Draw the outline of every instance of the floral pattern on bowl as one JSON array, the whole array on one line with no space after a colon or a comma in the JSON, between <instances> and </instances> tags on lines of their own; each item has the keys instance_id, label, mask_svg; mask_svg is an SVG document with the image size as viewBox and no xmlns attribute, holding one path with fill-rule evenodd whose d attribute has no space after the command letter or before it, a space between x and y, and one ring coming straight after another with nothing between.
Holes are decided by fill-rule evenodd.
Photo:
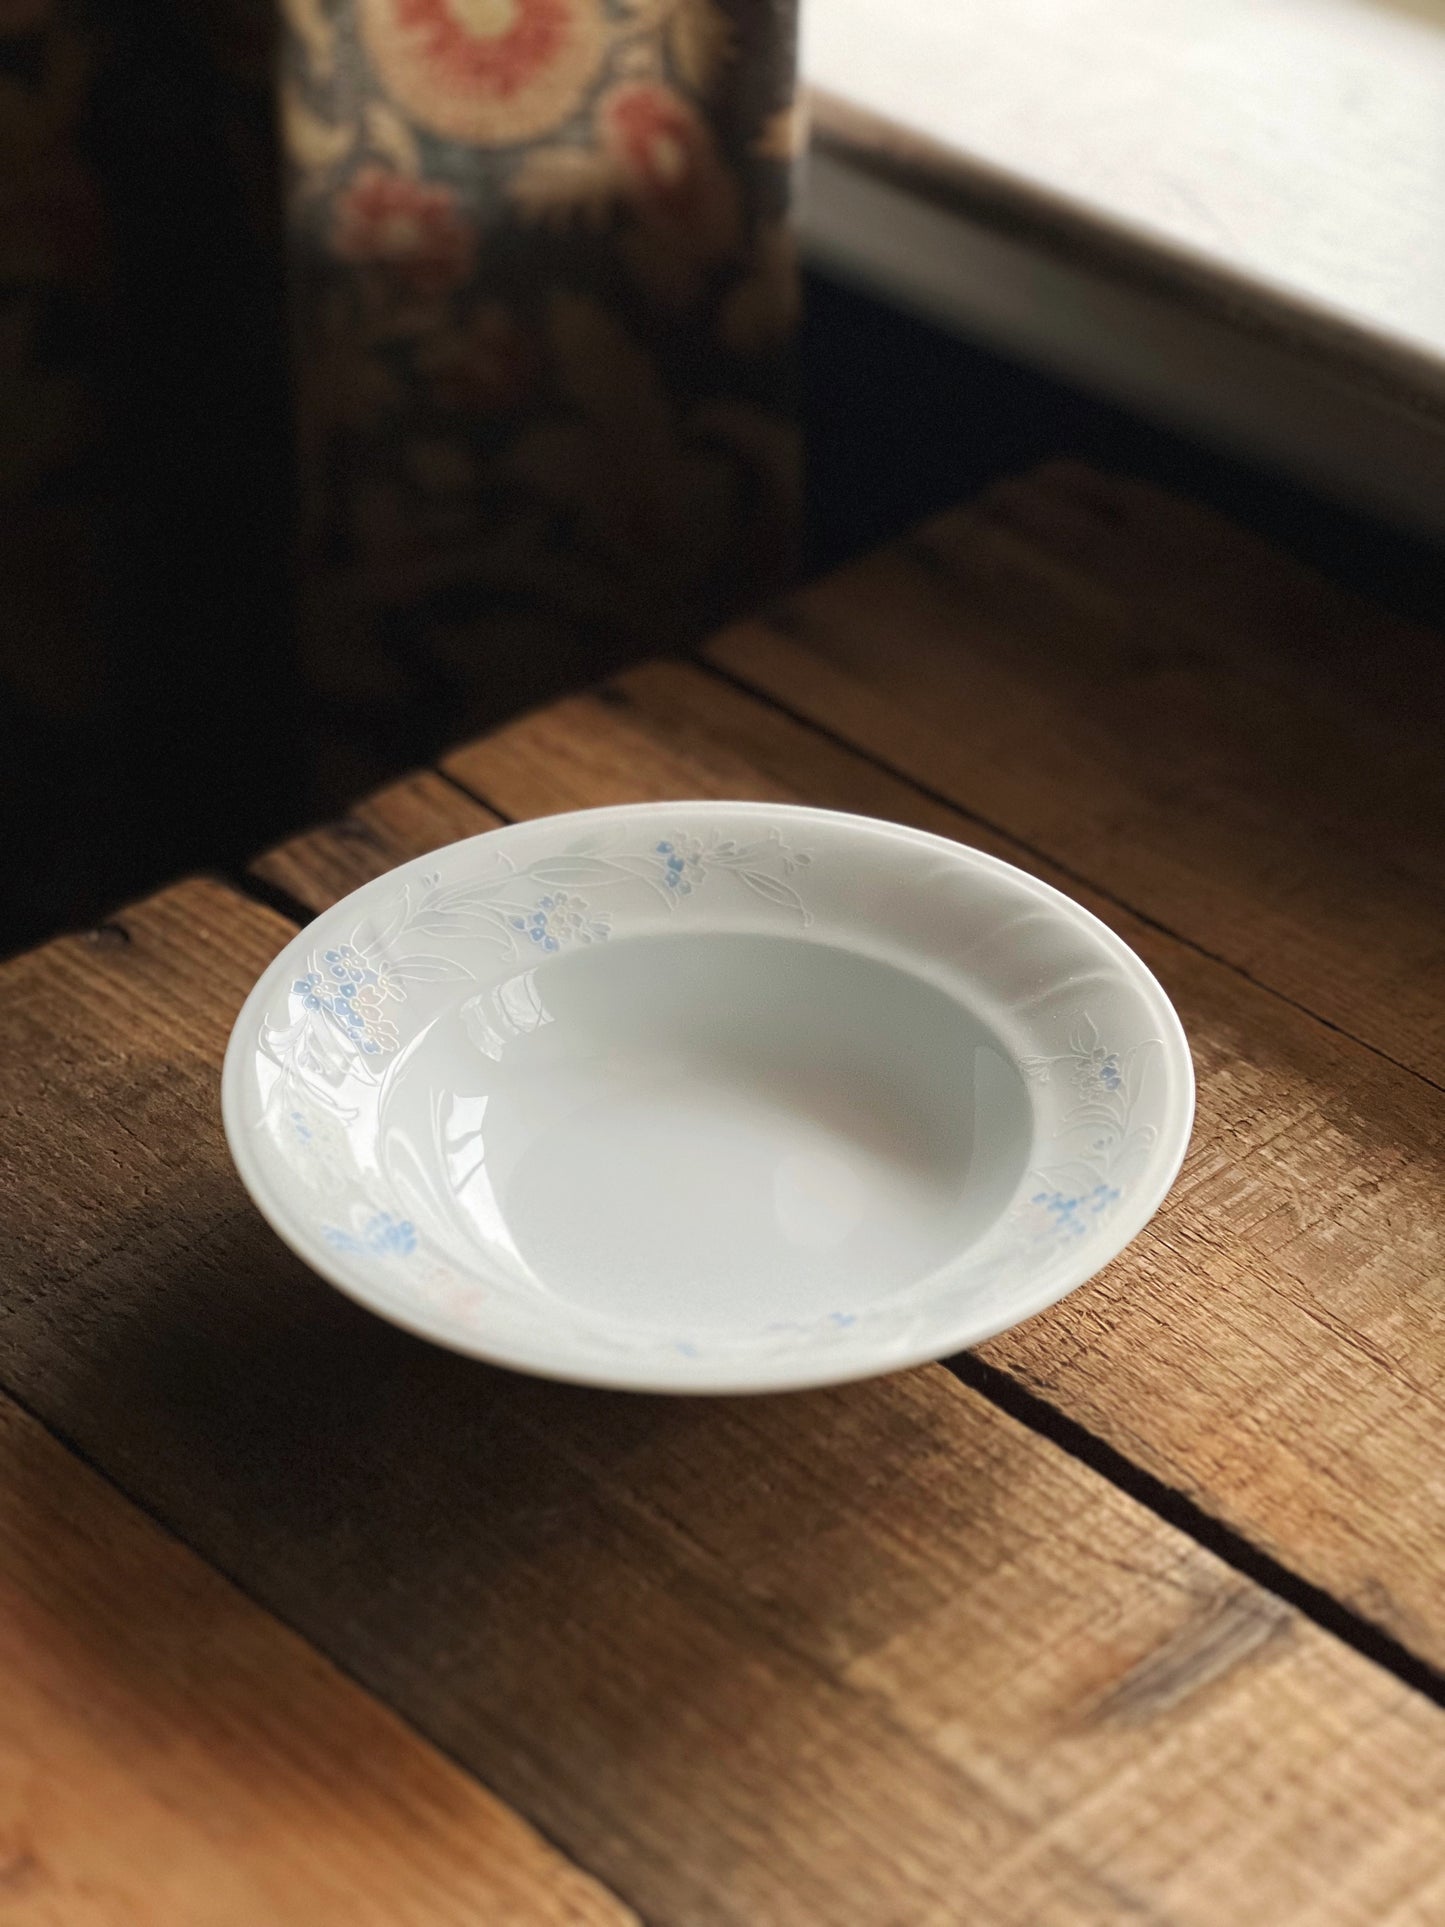
<instances>
[{"instance_id":1,"label":"floral pattern on bowl","mask_svg":"<svg viewBox=\"0 0 1445 1927\"><path fill-rule=\"evenodd\" d=\"M385 1315L452 1346L531 1369L608 1384L713 1391L824 1382L951 1352L1053 1301L1112 1257L1152 1212L1183 1156L1193 1098L1187 1047L1167 999L1129 951L1082 909L1009 866L919 832L818 812L737 803L617 808L494 831L380 878L317 920L264 976L235 1031L226 1070L226 1128L242 1174L276 1226L319 1270ZM680 1297L675 1318L618 1318L557 1301L525 1249L511 1246L507 1137L476 1135L490 1103L509 1103L523 1064L537 1087L531 1109L545 1122L559 1030L555 986L604 980L550 975L610 962L605 980L626 982L646 955L669 982L657 941L685 931L689 943L735 935L793 946L777 957L867 955L978 1015L980 1046L1016 1084L1031 1125L1018 1145L1017 1177L941 1268L929 1260L904 1289L791 1306L757 1297L725 1327L691 1321ZM845 1224L851 1192L804 1134L799 1168L779 1167L781 1223L797 1224L799 1280L818 1271L813 1225ZM427 1049L430 1079L469 1063L482 1095L397 1107ZM874 1031L887 1064L898 1011L885 1000L849 1044L856 1052ZM864 1144L871 1124L839 1114L830 1128ZM788 1056L769 1047L746 1075L768 1079ZM490 1225L486 1260L474 1250L469 1224ZM687 1275L687 1220L677 1222L679 1276ZM564 1218L572 1207L560 1191L547 1210ZM675 1132L657 1140L676 1156Z\"/></svg>"}]
</instances>

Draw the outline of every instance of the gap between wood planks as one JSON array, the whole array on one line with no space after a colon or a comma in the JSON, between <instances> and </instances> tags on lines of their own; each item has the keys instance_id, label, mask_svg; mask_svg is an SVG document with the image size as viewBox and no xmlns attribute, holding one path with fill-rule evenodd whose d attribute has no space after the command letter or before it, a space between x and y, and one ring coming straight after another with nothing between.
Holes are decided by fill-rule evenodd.
<instances>
[{"instance_id":1,"label":"gap between wood planks","mask_svg":"<svg viewBox=\"0 0 1445 1927\"><path fill-rule=\"evenodd\" d=\"M1002 1413L1039 1435L1252 1582L1298 1611L1307 1620L1439 1707L1445 1708L1445 1674L1380 1626L1289 1567L1027 1386L1006 1370L968 1352L940 1361L953 1375ZM798 726L876 768L919 795L1015 844L1142 922L1399 1069L1437 1090L1436 1081L1198 943L1007 828L935 791L914 776L793 709L772 695L698 655L687 659L694 668L783 714ZM285 889L243 870L225 872L227 883L303 928L316 914ZM507 823L518 821L482 790L433 765L427 772ZM757 619L764 628L779 626L766 614ZM590 693L605 701L606 685Z\"/></svg>"},{"instance_id":2,"label":"gap between wood planks","mask_svg":"<svg viewBox=\"0 0 1445 1927\"><path fill-rule=\"evenodd\" d=\"M367 1702L401 1725L429 1752L449 1762L503 1812L539 1839L564 1867L583 1877L614 1910L618 1927L662 1927L619 1892L614 1884L557 1838L529 1811L524 1813L505 1798L439 1736L422 1727L390 1698L385 1698L331 1646L320 1647L311 1635L254 1590L245 1578L183 1536L140 1492L131 1490L123 1480L7 1383L2 1398L100 1481L126 1505L143 1516L171 1542L202 1563L270 1621L283 1628L326 1667L362 1693ZM113 942L130 942L123 922L113 917L95 928L113 933ZM0 1893L3 1897L3 1870L0 1866Z\"/></svg>"}]
</instances>

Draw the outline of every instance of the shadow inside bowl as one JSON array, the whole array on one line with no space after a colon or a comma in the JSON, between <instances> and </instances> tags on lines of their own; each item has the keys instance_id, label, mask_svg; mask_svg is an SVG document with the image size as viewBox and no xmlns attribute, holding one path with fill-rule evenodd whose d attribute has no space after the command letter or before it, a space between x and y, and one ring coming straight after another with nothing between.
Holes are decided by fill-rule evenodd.
<instances>
[{"instance_id":1,"label":"shadow inside bowl","mask_svg":"<svg viewBox=\"0 0 1445 1927\"><path fill-rule=\"evenodd\" d=\"M905 1289L972 1245L1003 1212L1028 1162L1032 1112L1023 1079L986 1025L958 999L894 965L815 942L716 933L614 943L567 954L457 1000L432 1020L388 1077L380 1106L379 1159L422 1237L455 1265L589 1315L691 1336L761 1332L771 1320L853 1312Z\"/></svg>"}]
</instances>

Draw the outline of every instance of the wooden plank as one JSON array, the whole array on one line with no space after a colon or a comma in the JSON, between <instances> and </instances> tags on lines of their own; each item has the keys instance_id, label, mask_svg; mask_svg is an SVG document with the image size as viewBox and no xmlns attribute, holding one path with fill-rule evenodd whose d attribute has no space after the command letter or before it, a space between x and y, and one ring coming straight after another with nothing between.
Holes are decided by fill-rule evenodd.
<instances>
[{"instance_id":1,"label":"wooden plank","mask_svg":"<svg viewBox=\"0 0 1445 1927\"><path fill-rule=\"evenodd\" d=\"M794 799L906 821L1016 861L1085 902L1140 952L1177 1002L1193 1046L1200 1087L1194 1142L1183 1177L1155 1223L1103 1277L1050 1312L983 1348L985 1356L1437 1666L1445 1669L1445 1547L1435 1526L1445 1489L1445 1306L1433 1283L1445 1269L1445 1115L1429 1086L1180 941L1142 923L1012 843L766 706L694 669L655 665L624 678L605 701L585 696L519 723L449 758L452 772L510 815L552 812L589 800L707 795Z\"/></svg>"},{"instance_id":2,"label":"wooden plank","mask_svg":"<svg viewBox=\"0 0 1445 1927\"><path fill-rule=\"evenodd\" d=\"M250 873L304 907L317 910L394 865L450 842L497 827L499 819L433 772L420 771L376 791L333 824L307 830L253 860Z\"/></svg>"},{"instance_id":3,"label":"wooden plank","mask_svg":"<svg viewBox=\"0 0 1445 1927\"><path fill-rule=\"evenodd\" d=\"M66 939L0 970L0 1052L8 1098L0 1132L10 1198L0 1376L183 1535L465 1763L650 1919L814 1927L899 1921L1047 1927L1136 1917L1181 1924L1425 1922L1445 1904L1445 1714L1227 1568L1120 1491L935 1368L870 1385L765 1400L653 1400L525 1381L418 1343L327 1289L283 1251L242 1197L221 1145L214 1092L225 1032L255 972L288 932L279 917L198 882L123 913L104 940Z\"/></svg>"},{"instance_id":4,"label":"wooden plank","mask_svg":"<svg viewBox=\"0 0 1445 1927\"><path fill-rule=\"evenodd\" d=\"M730 672L1030 845L1075 874L1437 1082L1445 1082L1445 954L1439 913L1445 869L1445 761L1430 721L1445 645L1338 593L1212 516L1172 506L1159 492L1067 466L1027 478L802 592L773 626L745 625L724 634L708 653Z\"/></svg>"},{"instance_id":5,"label":"wooden plank","mask_svg":"<svg viewBox=\"0 0 1445 1927\"><path fill-rule=\"evenodd\" d=\"M7 1399L0 1399L0 1913L17 1927L90 1927L142 1920L154 1927L255 1927L256 1922L401 1927L403 1923L622 1923L636 1918L556 1853L499 1802L70 1455Z\"/></svg>"}]
</instances>

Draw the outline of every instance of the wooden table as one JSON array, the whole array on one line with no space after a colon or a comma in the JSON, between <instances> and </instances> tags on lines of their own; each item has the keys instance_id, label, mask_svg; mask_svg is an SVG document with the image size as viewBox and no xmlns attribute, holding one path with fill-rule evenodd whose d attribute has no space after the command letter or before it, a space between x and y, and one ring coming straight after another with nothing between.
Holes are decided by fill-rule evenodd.
<instances>
[{"instance_id":1,"label":"wooden table","mask_svg":"<svg viewBox=\"0 0 1445 1927\"><path fill-rule=\"evenodd\" d=\"M260 858L245 879L193 878L0 969L0 1382L0 1915L7 1923L254 1922L939 1923L1439 1923L1445 1915L1445 1287L1441 1272L1445 1054L1438 641L1342 596L1233 528L1148 490L1061 466L1008 485L715 641L698 662L652 665L508 726ZM1154 1225L1091 1287L974 1355L866 1386L757 1400L671 1402L534 1384L434 1350L373 1319L310 1276L264 1228L227 1164L216 1106L221 1051L244 991L302 917L397 860L502 820L623 799L702 795L794 798L906 820L997 852L1075 893L1136 945L1176 999L1198 1055L1200 1114L1187 1170Z\"/></svg>"}]
</instances>

